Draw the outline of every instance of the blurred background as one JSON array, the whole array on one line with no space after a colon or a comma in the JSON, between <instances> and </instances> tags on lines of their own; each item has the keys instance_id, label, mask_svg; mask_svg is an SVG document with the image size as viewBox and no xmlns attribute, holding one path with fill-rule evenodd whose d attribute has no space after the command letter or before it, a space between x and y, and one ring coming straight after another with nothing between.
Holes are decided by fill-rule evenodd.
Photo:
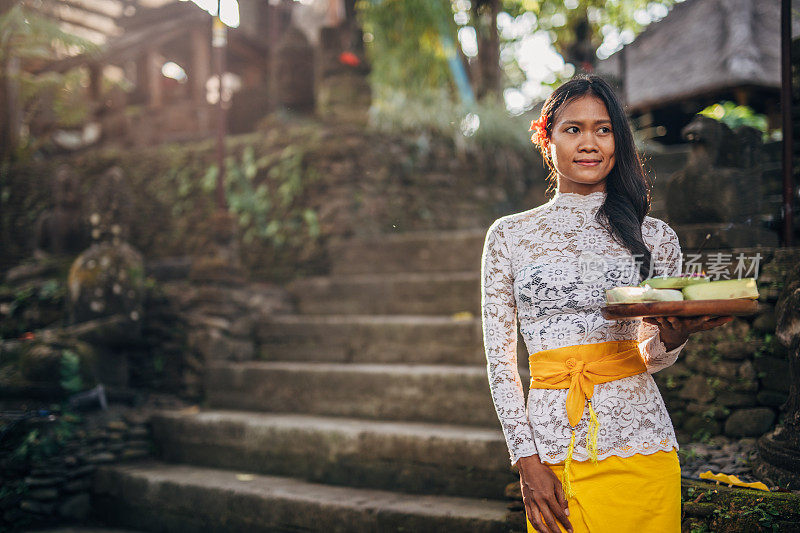
<instances>
[{"instance_id":1,"label":"blurred background","mask_svg":"<svg viewBox=\"0 0 800 533\"><path fill-rule=\"evenodd\" d=\"M796 491L800 460L800 405L797 321L800 219L797 215L800 114L800 5L775 0L0 0L0 477L0 529L104 525L151 531L523 531L521 509L488 390L480 326L480 255L487 228L496 218L547 202L553 186L528 130L553 88L579 73L597 73L610 82L622 99L652 186L651 213L677 230L683 252L717 277L758 277L760 313L693 337L676 365L655 375L682 444L685 530L755 531L760 527L800 527ZM698 476L709 469L785 490L767 501L709 489ZM524 383L527 356L520 338L517 348Z\"/></svg>"}]
</instances>

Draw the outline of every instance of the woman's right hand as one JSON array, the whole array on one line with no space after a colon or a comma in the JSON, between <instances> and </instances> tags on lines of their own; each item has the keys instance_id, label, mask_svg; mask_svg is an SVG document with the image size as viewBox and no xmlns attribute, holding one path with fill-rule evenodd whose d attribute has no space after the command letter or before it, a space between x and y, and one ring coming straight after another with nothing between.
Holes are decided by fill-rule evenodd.
<instances>
[{"instance_id":1,"label":"woman's right hand","mask_svg":"<svg viewBox=\"0 0 800 533\"><path fill-rule=\"evenodd\" d=\"M571 533L573 529L567 517L569 513L568 506L560 481L550 468L540 462L538 455L519 458L516 464L519 469L522 495L527 517L536 530L541 533L561 533L556 521L561 523L567 531Z\"/></svg>"}]
</instances>

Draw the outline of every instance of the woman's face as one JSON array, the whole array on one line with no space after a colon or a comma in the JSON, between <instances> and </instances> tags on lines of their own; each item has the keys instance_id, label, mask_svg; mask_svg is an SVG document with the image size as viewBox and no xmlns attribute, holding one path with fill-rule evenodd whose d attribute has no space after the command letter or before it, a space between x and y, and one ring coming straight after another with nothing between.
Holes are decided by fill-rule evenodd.
<instances>
[{"instance_id":1,"label":"woman's face","mask_svg":"<svg viewBox=\"0 0 800 533\"><path fill-rule=\"evenodd\" d=\"M549 145L550 154L559 179L559 191L564 192L574 192L582 194L605 190L605 180L615 163L615 143L611 120L604 102L594 95L584 95L573 100L556 112Z\"/></svg>"}]
</instances>

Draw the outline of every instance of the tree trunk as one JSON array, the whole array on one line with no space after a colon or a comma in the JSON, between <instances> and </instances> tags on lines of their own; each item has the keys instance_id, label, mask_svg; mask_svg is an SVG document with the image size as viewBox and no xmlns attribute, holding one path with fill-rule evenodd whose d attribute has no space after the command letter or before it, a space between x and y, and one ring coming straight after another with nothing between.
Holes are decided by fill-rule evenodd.
<instances>
[{"instance_id":1,"label":"tree trunk","mask_svg":"<svg viewBox=\"0 0 800 533\"><path fill-rule=\"evenodd\" d=\"M497 18L500 8L500 0L474 0L472 7L472 14L477 35L478 49L478 65L474 88L478 100L488 97L500 99L502 95L502 74L500 66L500 50L499 35L497 29Z\"/></svg>"},{"instance_id":2,"label":"tree trunk","mask_svg":"<svg viewBox=\"0 0 800 533\"><path fill-rule=\"evenodd\" d=\"M570 29L571 39L567 44L560 46L557 40L555 46L557 50L562 56L566 64L570 63L574 65L577 73L588 73L593 72L597 61L596 50L593 40L593 33L585 11L581 12L576 12L576 16L568 19L567 25Z\"/></svg>"},{"instance_id":3,"label":"tree trunk","mask_svg":"<svg viewBox=\"0 0 800 533\"><path fill-rule=\"evenodd\" d=\"M8 61L6 56L6 60L0 61L0 161L9 159L16 150L16 143L14 142L13 127L12 123L15 113L11 108L12 91L10 91L10 82L8 74L9 66ZM3 17L14 4L13 0L0 0L0 17ZM4 50L4 55L8 52Z\"/></svg>"}]
</instances>

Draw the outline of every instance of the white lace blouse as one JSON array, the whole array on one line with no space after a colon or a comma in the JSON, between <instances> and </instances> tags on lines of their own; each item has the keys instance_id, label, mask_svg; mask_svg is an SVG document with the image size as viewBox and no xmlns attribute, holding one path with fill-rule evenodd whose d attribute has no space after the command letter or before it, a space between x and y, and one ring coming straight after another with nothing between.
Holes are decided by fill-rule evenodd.
<instances>
[{"instance_id":1,"label":"white lace blouse","mask_svg":"<svg viewBox=\"0 0 800 533\"><path fill-rule=\"evenodd\" d=\"M605 290L617 286L637 284L640 280L636 260L627 249L617 243L594 218L607 193L601 191L586 195L559 192L548 202L532 209L498 218L487 231L482 258L482 327L491 395L507 442L512 464L522 457L537 454L542 462L554 464L563 461L567 454L572 429L567 420L566 407L567 389L530 389L526 408L517 360L517 318L528 353L570 345L629 339L638 340L648 372L595 386L592 402L600 423L598 439L598 460L614 455L624 457L678 448L672 424L661 396L651 374L674 363L685 343L668 352L660 339L657 327L637 319L614 321L605 319L599 311L605 300ZM663 221L647 216L642 225L643 238L651 251L656 275L679 275L682 269L682 258L677 234ZM573 456L576 461L589 460L584 443L589 414L587 408L576 430L576 440Z\"/></svg>"}]
</instances>

